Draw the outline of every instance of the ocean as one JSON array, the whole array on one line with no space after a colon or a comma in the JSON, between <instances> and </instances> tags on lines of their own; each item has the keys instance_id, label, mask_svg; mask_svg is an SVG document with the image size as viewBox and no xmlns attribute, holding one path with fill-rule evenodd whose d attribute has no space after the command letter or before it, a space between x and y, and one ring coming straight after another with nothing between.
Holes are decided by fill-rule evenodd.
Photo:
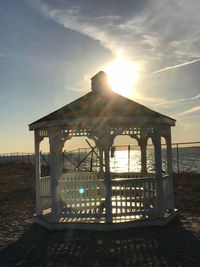
<instances>
[{"instance_id":1,"label":"ocean","mask_svg":"<svg viewBox=\"0 0 200 267\"><path fill-rule=\"evenodd\" d=\"M140 150L137 148L128 146L124 146L118 147L116 146L112 153L110 153L110 167L112 172L140 172L141 167L140 158ZM172 152L173 172L191 172L200 173L200 145L195 147L179 147L177 150L177 147L172 148ZM73 169L85 158L78 168L82 170L92 170L97 171L99 167L97 157L95 153L91 153L87 156L91 150L87 148L81 149L70 152L65 152L65 155L69 160L63 157L65 169ZM8 162L24 162L34 164L34 153L10 153L8 154L0 154L0 164ZM154 172L155 168L154 154L154 150L150 148L147 151L147 166L148 172ZM166 149L162 149L162 166L163 172L166 172L167 167L166 160ZM49 153L42 153L41 160L42 164L48 165L49 161Z\"/></svg>"},{"instance_id":2,"label":"ocean","mask_svg":"<svg viewBox=\"0 0 200 267\"><path fill-rule=\"evenodd\" d=\"M177 148L172 149L172 156L173 172L195 172L200 173L200 147L193 148L179 148L177 156ZM115 157L111 158L111 162L110 163L112 171L123 172L139 172L141 168L140 150L131 150L130 153L123 151L116 151ZM147 149L147 166L148 172L154 172L155 168L154 151L151 149ZM167 165L166 150L162 148L162 166L163 172L167 172Z\"/></svg>"},{"instance_id":3,"label":"ocean","mask_svg":"<svg viewBox=\"0 0 200 267\"><path fill-rule=\"evenodd\" d=\"M110 167L112 172L140 172L141 167L141 163L140 150L132 148L124 150L124 146L122 147L115 147L114 153L111 153L110 162ZM191 172L200 173L200 147L181 147L177 148L172 148L172 156L173 172ZM98 162L97 158L94 153L92 158L90 154L86 160L79 166L80 169L85 170L90 170L92 165L92 170L98 170ZM155 170L154 150L150 148L151 149L147 149L147 166L148 172L154 172ZM67 153L67 156L76 164L82 160L87 154L90 150L81 151L72 153ZM167 172L166 149L162 149L162 168L163 172ZM65 160L65 165L68 170L72 165L69 161Z\"/></svg>"}]
</instances>

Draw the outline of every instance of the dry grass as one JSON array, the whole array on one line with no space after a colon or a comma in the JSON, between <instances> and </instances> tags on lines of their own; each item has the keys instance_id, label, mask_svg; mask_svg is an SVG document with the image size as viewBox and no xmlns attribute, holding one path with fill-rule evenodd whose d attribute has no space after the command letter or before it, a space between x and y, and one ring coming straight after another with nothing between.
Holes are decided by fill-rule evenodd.
<instances>
[{"instance_id":1,"label":"dry grass","mask_svg":"<svg viewBox=\"0 0 200 267\"><path fill-rule=\"evenodd\" d=\"M30 225L32 222L33 215L35 208L35 198L34 175L34 171L33 166L25 164L8 164L4 165L0 165L0 203L2 203L0 206L0 248L4 247L13 242L17 240Z\"/></svg>"}]
</instances>

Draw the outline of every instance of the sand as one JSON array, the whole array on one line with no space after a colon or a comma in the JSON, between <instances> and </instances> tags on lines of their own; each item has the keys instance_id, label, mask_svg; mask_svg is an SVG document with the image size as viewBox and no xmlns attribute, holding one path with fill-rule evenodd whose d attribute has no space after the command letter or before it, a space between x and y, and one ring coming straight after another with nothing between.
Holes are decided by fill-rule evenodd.
<instances>
[{"instance_id":1,"label":"sand","mask_svg":"<svg viewBox=\"0 0 200 267\"><path fill-rule=\"evenodd\" d=\"M85 266L90 267L144 266L200 266L200 174L184 174L174 175L175 195L175 205L179 210L177 219L165 227L149 227L117 231L109 233L84 231L49 231L33 223L33 214L35 210L35 199L34 170L33 166L24 164L9 164L5 165L0 165L0 247L0 266Z\"/></svg>"}]
</instances>

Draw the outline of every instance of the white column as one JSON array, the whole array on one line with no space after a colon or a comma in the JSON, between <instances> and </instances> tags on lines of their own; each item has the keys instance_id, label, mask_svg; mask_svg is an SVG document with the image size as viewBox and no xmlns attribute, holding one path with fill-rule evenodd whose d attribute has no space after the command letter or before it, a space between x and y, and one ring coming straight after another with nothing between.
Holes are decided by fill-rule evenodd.
<instances>
[{"instance_id":1,"label":"white column","mask_svg":"<svg viewBox=\"0 0 200 267\"><path fill-rule=\"evenodd\" d=\"M50 167L51 183L51 187L52 207L52 221L56 221L58 219L60 212L60 196L58 188L58 182L60 177L62 173L62 145L63 147L62 140L62 135L60 129L56 128L52 128L48 130L48 131L50 147Z\"/></svg>"},{"instance_id":2,"label":"white column","mask_svg":"<svg viewBox=\"0 0 200 267\"><path fill-rule=\"evenodd\" d=\"M147 146L146 129L141 128L140 141L139 139L138 143L140 147L141 153L141 173L144 177L147 173L147 154L146 152Z\"/></svg>"},{"instance_id":3,"label":"white column","mask_svg":"<svg viewBox=\"0 0 200 267\"><path fill-rule=\"evenodd\" d=\"M110 154L109 156L110 149L113 143L114 137L115 139L116 134L111 134L109 129L104 129L100 130L96 131L93 131L93 139L95 135L95 142L99 149L100 155L100 173L104 174L105 193L106 219L106 223L112 223L112 185L110 169ZM103 166L104 165L105 165L105 173L103 173ZM104 163L104 164L103 165L103 159L104 159ZM104 157L103 156L104 153Z\"/></svg>"},{"instance_id":4,"label":"white column","mask_svg":"<svg viewBox=\"0 0 200 267\"><path fill-rule=\"evenodd\" d=\"M169 196L170 200L169 198L170 207L169 207L172 212L174 209L174 200L173 183L173 176L172 159L172 155L171 138L171 130L169 127L168 134L166 137L167 149L167 163L169 179L169 192L170 190Z\"/></svg>"},{"instance_id":5,"label":"white column","mask_svg":"<svg viewBox=\"0 0 200 267\"><path fill-rule=\"evenodd\" d=\"M155 166L156 172L157 196L157 210L160 216L162 217L163 215L163 189L162 172L162 166L161 149L161 137L159 128L154 130L153 138L155 150Z\"/></svg>"},{"instance_id":6,"label":"white column","mask_svg":"<svg viewBox=\"0 0 200 267\"><path fill-rule=\"evenodd\" d=\"M144 177L147 173L147 162L146 149L147 145L146 140L141 140L140 144L141 154L141 173Z\"/></svg>"},{"instance_id":7,"label":"white column","mask_svg":"<svg viewBox=\"0 0 200 267\"><path fill-rule=\"evenodd\" d=\"M108 146L106 146L104 151L105 155L105 180L106 198L106 223L112 223L112 199L111 201L112 193L111 174L110 171L110 157L109 153L110 147Z\"/></svg>"},{"instance_id":8,"label":"white column","mask_svg":"<svg viewBox=\"0 0 200 267\"><path fill-rule=\"evenodd\" d=\"M97 144L100 150L101 172L103 169L103 152L104 154L104 158L105 170L104 177L105 191L105 195L106 217L106 223L112 223L112 185L110 169L110 154L109 156L110 147L112 146L114 138L114 136L110 134L110 130L108 129L100 131L96 135L98 139L97 142Z\"/></svg>"},{"instance_id":9,"label":"white column","mask_svg":"<svg viewBox=\"0 0 200 267\"><path fill-rule=\"evenodd\" d=\"M40 188L41 172L41 168L40 151L40 143L42 139L41 138L39 135L39 131L37 130L35 130L34 133L35 141L34 139L35 145L35 169L36 187L36 215L42 215L43 212L42 203L40 192Z\"/></svg>"},{"instance_id":10,"label":"white column","mask_svg":"<svg viewBox=\"0 0 200 267\"><path fill-rule=\"evenodd\" d=\"M103 165L104 165L103 162L103 150L100 146L99 148L99 158L100 170L99 170L101 174L102 174L104 170Z\"/></svg>"}]
</instances>

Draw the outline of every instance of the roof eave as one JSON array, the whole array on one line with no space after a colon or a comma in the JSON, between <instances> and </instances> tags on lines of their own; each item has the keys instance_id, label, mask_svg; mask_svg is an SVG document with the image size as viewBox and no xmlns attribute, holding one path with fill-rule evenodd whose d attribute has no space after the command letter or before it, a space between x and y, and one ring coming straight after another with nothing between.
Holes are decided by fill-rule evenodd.
<instances>
[{"instance_id":1,"label":"roof eave","mask_svg":"<svg viewBox=\"0 0 200 267\"><path fill-rule=\"evenodd\" d=\"M137 118L127 117L125 118L123 117L118 116L113 118L108 117L94 118L82 118L74 119L56 120L52 120L33 123L29 125L29 129L30 131L38 129L42 129L52 127L60 127L75 128L81 125L85 125L86 128L92 128L92 126L98 124L99 120L103 123L109 122L110 123L116 124L116 126L120 124L124 124L128 123L133 124L137 127L146 125L147 123L149 127L149 125L152 124L152 126L162 124L170 126L175 126L175 120L171 118L167 117L155 118L143 117Z\"/></svg>"}]
</instances>

